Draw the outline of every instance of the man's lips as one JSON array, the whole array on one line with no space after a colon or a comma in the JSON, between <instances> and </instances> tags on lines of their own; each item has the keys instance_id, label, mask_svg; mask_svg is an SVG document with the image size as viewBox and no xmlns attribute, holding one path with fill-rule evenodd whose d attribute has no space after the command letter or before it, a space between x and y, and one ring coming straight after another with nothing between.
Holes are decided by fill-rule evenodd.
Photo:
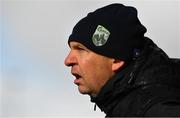
<instances>
[{"instance_id":1,"label":"man's lips","mask_svg":"<svg viewBox=\"0 0 180 118\"><path fill-rule=\"evenodd\" d=\"M74 84L79 85L80 84L80 80L81 76L80 75L76 73L72 73L73 77L74 75L76 79L74 80Z\"/></svg>"}]
</instances>

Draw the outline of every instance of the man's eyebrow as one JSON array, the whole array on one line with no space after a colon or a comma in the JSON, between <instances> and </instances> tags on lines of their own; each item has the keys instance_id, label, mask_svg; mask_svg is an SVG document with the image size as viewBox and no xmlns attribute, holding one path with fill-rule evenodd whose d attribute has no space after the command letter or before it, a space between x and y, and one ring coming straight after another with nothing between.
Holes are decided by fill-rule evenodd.
<instances>
[{"instance_id":1,"label":"man's eyebrow","mask_svg":"<svg viewBox=\"0 0 180 118\"><path fill-rule=\"evenodd\" d=\"M86 47L82 45L78 44L74 44L69 47L74 48L82 48L86 49Z\"/></svg>"}]
</instances>

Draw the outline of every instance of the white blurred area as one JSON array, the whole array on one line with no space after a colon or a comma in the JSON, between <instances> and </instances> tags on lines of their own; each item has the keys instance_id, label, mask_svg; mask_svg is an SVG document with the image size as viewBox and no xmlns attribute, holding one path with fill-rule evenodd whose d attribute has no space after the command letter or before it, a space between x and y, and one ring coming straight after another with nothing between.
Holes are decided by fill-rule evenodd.
<instances>
[{"instance_id":1,"label":"white blurred area","mask_svg":"<svg viewBox=\"0 0 180 118\"><path fill-rule=\"evenodd\" d=\"M105 117L104 113L99 110L93 111L94 104L91 103L89 96L84 96L79 93L76 86L73 82L74 77L70 75L70 68L64 67L64 57L68 54L69 48L67 44L67 39L71 32L73 27L79 20L90 12L98 8L115 2L122 3L126 5L135 6L138 10L140 21L146 26L148 30L146 34L149 37L156 43L171 57L176 58L180 58L180 0L134 0L130 1L124 0L116 0L112 1L108 0L90 0L86 1L68 0L60 1L62 0L2 0L0 3L0 37L0 67L1 65L0 72L0 117L79 117Z\"/></svg>"}]
</instances>

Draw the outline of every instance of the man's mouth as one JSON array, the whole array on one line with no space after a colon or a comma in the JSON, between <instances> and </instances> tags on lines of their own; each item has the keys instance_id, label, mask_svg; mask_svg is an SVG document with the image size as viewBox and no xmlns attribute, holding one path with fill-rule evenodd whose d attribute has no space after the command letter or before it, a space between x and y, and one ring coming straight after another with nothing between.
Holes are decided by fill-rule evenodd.
<instances>
[{"instance_id":1,"label":"man's mouth","mask_svg":"<svg viewBox=\"0 0 180 118\"><path fill-rule=\"evenodd\" d=\"M76 77L76 79L78 79L82 77L80 75L76 73L72 73L72 75Z\"/></svg>"},{"instance_id":2,"label":"man's mouth","mask_svg":"<svg viewBox=\"0 0 180 118\"><path fill-rule=\"evenodd\" d=\"M74 80L74 84L79 85L80 83L80 81L81 75L80 75L76 73L72 73L73 77L74 75L76 79Z\"/></svg>"}]
</instances>

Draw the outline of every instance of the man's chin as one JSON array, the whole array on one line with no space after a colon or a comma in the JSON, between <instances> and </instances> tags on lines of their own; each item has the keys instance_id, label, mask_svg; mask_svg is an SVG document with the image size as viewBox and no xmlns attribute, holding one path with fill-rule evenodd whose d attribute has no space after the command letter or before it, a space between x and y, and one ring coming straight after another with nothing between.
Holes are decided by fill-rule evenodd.
<instances>
[{"instance_id":1,"label":"man's chin","mask_svg":"<svg viewBox=\"0 0 180 118\"><path fill-rule=\"evenodd\" d=\"M82 87L78 86L78 89L81 94L85 95L89 94L88 95L90 94L88 90Z\"/></svg>"},{"instance_id":2,"label":"man's chin","mask_svg":"<svg viewBox=\"0 0 180 118\"><path fill-rule=\"evenodd\" d=\"M98 95L96 94L94 94L90 92L87 90L78 88L79 92L80 93L84 95L87 95L95 97Z\"/></svg>"},{"instance_id":3,"label":"man's chin","mask_svg":"<svg viewBox=\"0 0 180 118\"><path fill-rule=\"evenodd\" d=\"M90 94L85 91L78 90L80 91L78 92L84 95L88 94Z\"/></svg>"}]
</instances>

